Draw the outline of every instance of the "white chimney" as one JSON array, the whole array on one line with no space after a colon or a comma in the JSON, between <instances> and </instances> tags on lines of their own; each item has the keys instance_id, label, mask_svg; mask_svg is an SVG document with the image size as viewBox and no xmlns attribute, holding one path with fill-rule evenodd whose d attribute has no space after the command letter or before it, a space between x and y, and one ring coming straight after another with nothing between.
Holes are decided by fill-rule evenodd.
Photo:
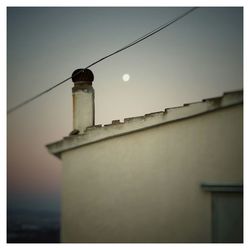
<instances>
[{"instance_id":1,"label":"white chimney","mask_svg":"<svg viewBox=\"0 0 250 250\"><path fill-rule=\"evenodd\" d=\"M95 121L94 122L95 117L94 96L94 90L92 86L92 83L94 79L94 76L91 70L87 69L76 69L72 74L72 80L74 83L74 87L72 88L73 104L73 130L70 134L83 134L86 128L94 125Z\"/></svg>"}]
</instances>

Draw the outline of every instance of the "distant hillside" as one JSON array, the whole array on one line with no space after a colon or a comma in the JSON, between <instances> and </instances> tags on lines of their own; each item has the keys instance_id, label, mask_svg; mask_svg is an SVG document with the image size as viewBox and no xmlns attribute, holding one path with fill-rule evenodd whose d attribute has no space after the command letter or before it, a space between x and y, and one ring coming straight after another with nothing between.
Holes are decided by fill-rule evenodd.
<instances>
[{"instance_id":1,"label":"distant hillside","mask_svg":"<svg viewBox=\"0 0 250 250\"><path fill-rule=\"evenodd\" d=\"M59 212L44 210L38 210L12 209L7 211L7 243L60 243L60 214Z\"/></svg>"}]
</instances>

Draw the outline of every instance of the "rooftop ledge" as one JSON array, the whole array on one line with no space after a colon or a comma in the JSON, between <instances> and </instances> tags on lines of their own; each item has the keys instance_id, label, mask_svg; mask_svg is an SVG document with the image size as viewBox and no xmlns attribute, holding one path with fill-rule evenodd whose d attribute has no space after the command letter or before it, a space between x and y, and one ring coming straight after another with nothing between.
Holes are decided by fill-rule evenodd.
<instances>
[{"instance_id":1,"label":"rooftop ledge","mask_svg":"<svg viewBox=\"0 0 250 250\"><path fill-rule=\"evenodd\" d=\"M179 107L168 108L163 111L147 114L143 116L133 117L124 119L124 123L118 120L111 121L113 123L102 126L103 125L97 125L89 127L86 129L84 134L76 135L71 135L63 138L62 140L46 145L50 153L60 158L61 157L61 153L75 148L111 138L139 131L161 125L171 122L189 118L206 113L218 110L224 108L237 105L243 103L243 90L237 90L239 91L226 92L221 96L202 100L201 102L189 103Z\"/></svg>"}]
</instances>

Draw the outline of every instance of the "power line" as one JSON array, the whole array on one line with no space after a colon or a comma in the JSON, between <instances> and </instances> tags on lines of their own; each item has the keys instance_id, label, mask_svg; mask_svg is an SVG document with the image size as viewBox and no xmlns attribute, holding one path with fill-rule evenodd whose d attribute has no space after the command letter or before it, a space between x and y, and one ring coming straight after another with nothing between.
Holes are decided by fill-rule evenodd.
<instances>
[{"instance_id":1,"label":"power line","mask_svg":"<svg viewBox=\"0 0 250 250\"><path fill-rule=\"evenodd\" d=\"M144 35L140 37L132 42L121 48L111 53L92 63L83 69L82 70L89 68L98 63L122 51L127 49L144 40L153 35L166 28L172 24L178 21L192 12L198 8L199 7L193 7L179 16L168 22L158 27ZM23 102L16 106L12 108L7 111L7 114L9 114L14 111L28 103L36 99L46 93L47 93L60 85L64 83L72 78L72 76L69 77L53 86L46 90ZM81 71L78 71L74 76L78 75Z\"/></svg>"},{"instance_id":2,"label":"power line","mask_svg":"<svg viewBox=\"0 0 250 250\"><path fill-rule=\"evenodd\" d=\"M60 85L71 79L71 77L69 77L64 80L60 82L46 90L36 95L29 99L27 99L27 100L12 108L7 111L7 115L8 114L14 111L28 103L39 97L55 88Z\"/></svg>"},{"instance_id":3,"label":"power line","mask_svg":"<svg viewBox=\"0 0 250 250\"><path fill-rule=\"evenodd\" d=\"M198 8L199 7L194 7L192 8L186 12L170 21L158 27L152 31L151 31L127 45L116 51L102 58L91 64L87 67L85 68L88 68L116 54L138 43L153 35L157 33L163 29L169 26L182 18L187 15L194 11L194 10Z\"/></svg>"}]
</instances>

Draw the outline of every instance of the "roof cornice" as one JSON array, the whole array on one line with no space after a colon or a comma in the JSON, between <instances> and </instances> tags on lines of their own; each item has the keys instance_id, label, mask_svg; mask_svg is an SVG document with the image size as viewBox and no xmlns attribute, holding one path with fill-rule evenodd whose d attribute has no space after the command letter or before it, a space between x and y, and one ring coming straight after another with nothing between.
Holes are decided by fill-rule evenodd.
<instances>
[{"instance_id":1,"label":"roof cornice","mask_svg":"<svg viewBox=\"0 0 250 250\"><path fill-rule=\"evenodd\" d=\"M241 104L243 104L243 89L238 91L226 92L221 96L212 98L205 99L200 102L196 102L182 105L178 107L168 108L163 111L147 114L143 116L133 117L124 119L124 123L118 120L111 121L113 123L102 126L103 125L97 125L89 127L85 130L84 134L78 135L72 135L65 137L61 140L47 145L49 152L60 158L61 157L61 153L79 147L87 145L112 138L140 131L154 127L163 125L168 123L191 118L200 115Z\"/></svg>"}]
</instances>

